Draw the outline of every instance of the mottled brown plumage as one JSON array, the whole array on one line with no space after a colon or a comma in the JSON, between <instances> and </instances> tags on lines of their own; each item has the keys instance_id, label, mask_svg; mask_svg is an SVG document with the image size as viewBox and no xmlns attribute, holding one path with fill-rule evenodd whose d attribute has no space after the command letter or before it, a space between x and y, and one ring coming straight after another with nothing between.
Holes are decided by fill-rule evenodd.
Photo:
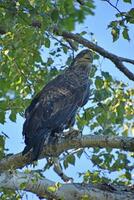
<instances>
[{"instance_id":1,"label":"mottled brown plumage","mask_svg":"<svg viewBox=\"0 0 134 200\"><path fill-rule=\"evenodd\" d=\"M50 138L52 138L56 132L60 132L67 128L68 128L74 125L76 112L77 112L78 108L83 106L87 103L89 96L89 89L90 83L88 77L91 69L93 57L92 56L92 52L88 50L84 50L78 54L72 63L62 74L58 76L47 84L35 97L32 101L30 105L26 110L25 115L26 119L23 126L23 134L25 137L25 142L26 146L23 152L24 155L32 148L32 160L37 160L43 148L44 144L48 144L50 142Z\"/></svg>"}]
</instances>

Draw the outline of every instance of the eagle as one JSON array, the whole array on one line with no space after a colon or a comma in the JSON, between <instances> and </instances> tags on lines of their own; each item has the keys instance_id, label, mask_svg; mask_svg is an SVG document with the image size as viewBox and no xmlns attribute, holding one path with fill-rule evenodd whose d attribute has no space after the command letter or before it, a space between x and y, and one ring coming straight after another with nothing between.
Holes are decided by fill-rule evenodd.
<instances>
[{"instance_id":1,"label":"eagle","mask_svg":"<svg viewBox=\"0 0 134 200\"><path fill-rule=\"evenodd\" d=\"M43 149L44 145L51 143L51 139L55 137L55 133L60 133L65 130L73 126L75 122L75 117L77 112L79 108L84 106L87 102L89 98L91 81L89 79L89 73L91 72L92 66L93 57L93 53L90 49L85 49L80 52L74 59L70 66L66 69L59 75L48 83L33 99L28 107L25 112L25 117L26 119L23 126L23 135L25 139L25 143L26 145L22 153L24 155L31 150L32 152L31 161L37 161Z\"/></svg>"}]
</instances>

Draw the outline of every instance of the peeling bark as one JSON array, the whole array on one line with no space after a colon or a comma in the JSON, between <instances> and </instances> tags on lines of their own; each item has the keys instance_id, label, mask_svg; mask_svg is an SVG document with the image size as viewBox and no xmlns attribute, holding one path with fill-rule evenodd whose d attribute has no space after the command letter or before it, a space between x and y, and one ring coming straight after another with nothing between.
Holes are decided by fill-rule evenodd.
<instances>
[{"instance_id":1,"label":"peeling bark","mask_svg":"<svg viewBox=\"0 0 134 200\"><path fill-rule=\"evenodd\" d=\"M13 173L5 172L0 174L0 187L7 189L11 189L15 190L22 189L22 183L23 185L23 190L31 192L36 194L40 197L44 197L50 199L50 197L56 199L73 200L81 200L83 196L88 197L85 199L100 200L100 199L107 200L118 200L122 199L129 200L133 200L134 198L134 191L132 187L120 186L105 184L95 184L97 185L90 184L72 183L62 184L61 183L59 187L56 187L56 183L45 178L39 179L38 180L34 174L35 173L27 174L26 174L22 172L15 172Z\"/></svg>"}]
</instances>

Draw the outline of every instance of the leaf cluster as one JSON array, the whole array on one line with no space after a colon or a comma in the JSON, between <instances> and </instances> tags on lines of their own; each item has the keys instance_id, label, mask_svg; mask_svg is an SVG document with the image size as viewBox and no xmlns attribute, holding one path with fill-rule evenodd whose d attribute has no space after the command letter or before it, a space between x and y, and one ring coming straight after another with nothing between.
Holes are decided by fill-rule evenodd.
<instances>
[{"instance_id":1,"label":"leaf cluster","mask_svg":"<svg viewBox=\"0 0 134 200\"><path fill-rule=\"evenodd\" d=\"M129 25L133 25L134 23L134 8L131 7L128 11L121 12L118 8L116 4L116 6L112 6L119 11L118 12L115 16L116 18L116 20L109 22L111 23L107 26L111 29L111 33L113 38L113 42L114 42L119 39L121 33L122 35L122 37L127 40L130 41L130 37L129 30L130 29ZM124 6L125 8L125 3L133 4L131 0L124 0Z\"/></svg>"},{"instance_id":2,"label":"leaf cluster","mask_svg":"<svg viewBox=\"0 0 134 200\"><path fill-rule=\"evenodd\" d=\"M7 115L11 121L15 122L18 114L23 116L25 108L29 105L31 98L50 80L62 71L62 59L68 57L66 65L70 64L72 57L69 53L69 48L63 39L57 36L54 37L53 32L54 26L58 26L60 30L74 31L77 24L82 24L88 15L93 15L95 6L93 1L89 1L85 0L83 5L74 0L60 0L54 1L50 0L44 1L28 0L30 1L21 0L15 1L5 0L0 2L0 31L1 35L0 50L0 59L1 63L0 68L0 123L5 124ZM134 90L123 83L115 80L108 72L102 71L99 75L95 69L92 75L92 90L90 100L84 109L80 111L76 118L76 126L81 130L85 129L93 134L100 135L114 135L131 136L133 131L133 118L134 116L133 101ZM133 154L129 155L124 152L114 151L111 149L106 149L94 148L89 154L89 158L92 164L94 170L89 170L83 174L79 174L83 177L83 182L91 182L95 183L112 181L116 183L118 182L128 184L132 182L132 166ZM129 31L129 25L134 25L134 10L132 7L129 11L125 12L116 13L116 19L109 24L113 38L113 42L119 38L121 32L124 39L130 40ZM65 155L63 161L63 165L65 169L76 163L76 158L83 158L85 151L81 149L74 153ZM13 191L1 189L0 199L20 199L21 195ZM0 160L5 156L5 137L0 136ZM38 174L34 174L33 179L33 184L42 177ZM112 179L107 175L108 173L112 176L115 171L119 173ZM56 186L48 189L51 191L59 188ZM133 2L130 0L124 0L124 4ZM22 191L25 187L25 183L21 185ZM83 30L81 35L85 34ZM79 47L76 42L76 47Z\"/></svg>"}]
</instances>

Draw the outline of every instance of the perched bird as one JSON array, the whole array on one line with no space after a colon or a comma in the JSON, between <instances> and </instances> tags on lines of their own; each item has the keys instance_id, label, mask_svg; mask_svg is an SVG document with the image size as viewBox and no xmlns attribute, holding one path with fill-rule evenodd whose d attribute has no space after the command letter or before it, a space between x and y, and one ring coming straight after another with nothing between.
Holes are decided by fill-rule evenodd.
<instances>
[{"instance_id":1,"label":"perched bird","mask_svg":"<svg viewBox=\"0 0 134 200\"><path fill-rule=\"evenodd\" d=\"M25 138L25 143L26 145L23 151L23 155L32 149L32 161L37 160L40 154L43 149L44 144L46 145L52 141L50 141L55 135L55 133L59 133L68 128L74 125L75 121L75 116L78 108L83 106L87 103L89 96L89 89L90 85L89 76L92 66L93 56L92 52L88 49L87 49L80 52L75 58L70 66L61 74L51 81L46 85L44 87L35 97L32 101L28 108L26 109L25 114L26 119L23 126L23 134Z\"/></svg>"}]
</instances>

